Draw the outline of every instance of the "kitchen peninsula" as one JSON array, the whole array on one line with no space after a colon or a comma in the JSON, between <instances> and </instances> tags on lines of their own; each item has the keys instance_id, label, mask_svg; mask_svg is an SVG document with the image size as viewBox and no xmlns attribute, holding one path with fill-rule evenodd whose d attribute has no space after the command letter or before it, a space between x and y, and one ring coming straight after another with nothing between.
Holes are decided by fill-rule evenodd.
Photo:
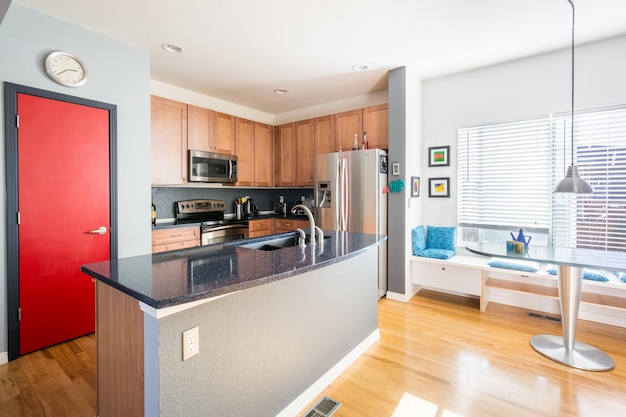
<instances>
[{"instance_id":1,"label":"kitchen peninsula","mask_svg":"<svg viewBox=\"0 0 626 417\"><path fill-rule=\"evenodd\" d=\"M98 415L193 416L288 416L297 414L346 368L379 338L377 322L378 247L387 237L349 232L327 232L323 244L285 247L275 250L254 249L278 235L228 244L212 245L83 265L82 271L97 279L97 371ZM197 354L183 361L182 332L198 326ZM280 237L296 237L292 232Z\"/></svg>"}]
</instances>

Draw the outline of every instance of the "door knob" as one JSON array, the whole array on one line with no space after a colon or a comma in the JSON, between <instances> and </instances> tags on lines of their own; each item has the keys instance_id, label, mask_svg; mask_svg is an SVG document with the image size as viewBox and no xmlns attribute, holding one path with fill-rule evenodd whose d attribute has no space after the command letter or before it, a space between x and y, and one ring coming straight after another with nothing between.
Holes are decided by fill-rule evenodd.
<instances>
[{"instance_id":1,"label":"door knob","mask_svg":"<svg viewBox=\"0 0 626 417\"><path fill-rule=\"evenodd\" d=\"M106 233L107 232L107 228L104 226L102 226L97 229L89 231L88 233L93 234L98 234L102 235Z\"/></svg>"}]
</instances>

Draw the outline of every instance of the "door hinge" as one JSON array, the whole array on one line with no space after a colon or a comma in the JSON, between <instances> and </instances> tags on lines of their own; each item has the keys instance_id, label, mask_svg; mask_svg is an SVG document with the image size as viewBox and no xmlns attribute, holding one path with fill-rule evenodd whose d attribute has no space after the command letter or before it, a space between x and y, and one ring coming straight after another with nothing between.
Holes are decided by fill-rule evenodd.
<instances>
[{"instance_id":1,"label":"door hinge","mask_svg":"<svg viewBox=\"0 0 626 417\"><path fill-rule=\"evenodd\" d=\"M19 119L19 115L20 114L16 115L16 128L19 128L19 123L20 117Z\"/></svg>"},{"instance_id":2,"label":"door hinge","mask_svg":"<svg viewBox=\"0 0 626 417\"><path fill-rule=\"evenodd\" d=\"M22 313L21 308L18 308L18 321L21 321L22 315Z\"/></svg>"},{"instance_id":3,"label":"door hinge","mask_svg":"<svg viewBox=\"0 0 626 417\"><path fill-rule=\"evenodd\" d=\"M17 225L20 225L21 223L21 216L20 212L17 212Z\"/></svg>"}]
</instances>

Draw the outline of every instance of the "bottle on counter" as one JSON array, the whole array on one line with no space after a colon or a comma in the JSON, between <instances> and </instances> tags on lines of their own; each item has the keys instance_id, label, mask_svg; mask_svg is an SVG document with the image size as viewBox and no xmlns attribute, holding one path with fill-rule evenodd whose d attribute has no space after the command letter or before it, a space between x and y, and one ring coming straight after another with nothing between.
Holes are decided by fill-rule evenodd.
<instances>
[{"instance_id":1,"label":"bottle on counter","mask_svg":"<svg viewBox=\"0 0 626 417\"><path fill-rule=\"evenodd\" d=\"M369 147L366 135L366 133L364 130L363 135L362 148L363 150L367 150Z\"/></svg>"},{"instance_id":2,"label":"bottle on counter","mask_svg":"<svg viewBox=\"0 0 626 417\"><path fill-rule=\"evenodd\" d=\"M153 202L151 205L151 214L152 226L156 226L156 222L157 214L156 207Z\"/></svg>"}]
</instances>

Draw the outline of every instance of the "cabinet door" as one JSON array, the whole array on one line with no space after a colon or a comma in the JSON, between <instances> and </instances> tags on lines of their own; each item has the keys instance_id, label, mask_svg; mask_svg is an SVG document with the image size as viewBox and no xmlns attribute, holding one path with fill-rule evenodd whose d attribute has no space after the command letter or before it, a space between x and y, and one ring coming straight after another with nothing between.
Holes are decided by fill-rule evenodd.
<instances>
[{"instance_id":1,"label":"cabinet door","mask_svg":"<svg viewBox=\"0 0 626 417\"><path fill-rule=\"evenodd\" d=\"M335 152L334 114L315 118L314 136L315 134L315 155L327 153Z\"/></svg>"},{"instance_id":2,"label":"cabinet door","mask_svg":"<svg viewBox=\"0 0 626 417\"><path fill-rule=\"evenodd\" d=\"M236 118L236 132L235 136L236 140L236 154L238 158L237 173L237 185L242 186L249 186L254 185L255 165L255 129L254 122L246 119Z\"/></svg>"},{"instance_id":3,"label":"cabinet door","mask_svg":"<svg viewBox=\"0 0 626 417\"><path fill-rule=\"evenodd\" d=\"M314 149L314 120L312 119L306 120L297 122L296 126L297 146L297 161L296 170L297 186L313 187Z\"/></svg>"},{"instance_id":4,"label":"cabinet door","mask_svg":"<svg viewBox=\"0 0 626 417\"><path fill-rule=\"evenodd\" d=\"M273 136L274 132L272 127L268 125L260 123L255 123L255 148L254 155L255 161L254 165L255 177L255 186L274 186L274 178L273 174L274 170L274 140Z\"/></svg>"},{"instance_id":5,"label":"cabinet door","mask_svg":"<svg viewBox=\"0 0 626 417\"><path fill-rule=\"evenodd\" d=\"M209 152L211 151L210 142L210 136L211 110L191 105L188 105L188 113L187 117L188 123L188 149Z\"/></svg>"},{"instance_id":6,"label":"cabinet door","mask_svg":"<svg viewBox=\"0 0 626 417\"><path fill-rule=\"evenodd\" d=\"M278 126L277 157L278 176L276 184L278 186L296 186L297 143L296 138L296 123L289 123Z\"/></svg>"},{"instance_id":7,"label":"cabinet door","mask_svg":"<svg viewBox=\"0 0 626 417\"><path fill-rule=\"evenodd\" d=\"M212 111L211 120L211 130L210 139L211 151L213 152L231 155L235 153L235 117L227 114Z\"/></svg>"},{"instance_id":8,"label":"cabinet door","mask_svg":"<svg viewBox=\"0 0 626 417\"><path fill-rule=\"evenodd\" d=\"M158 97L151 95L151 150L152 184L182 184L187 182L187 105L182 103Z\"/></svg>"},{"instance_id":9,"label":"cabinet door","mask_svg":"<svg viewBox=\"0 0 626 417\"><path fill-rule=\"evenodd\" d=\"M363 131L367 132L367 137L369 148L388 149L388 104L381 104L383 105L374 106L363 109Z\"/></svg>"},{"instance_id":10,"label":"cabinet door","mask_svg":"<svg viewBox=\"0 0 626 417\"><path fill-rule=\"evenodd\" d=\"M336 151L343 150L343 151L352 150L356 134L359 147L362 139L362 109L349 111L335 114L335 135Z\"/></svg>"}]
</instances>

